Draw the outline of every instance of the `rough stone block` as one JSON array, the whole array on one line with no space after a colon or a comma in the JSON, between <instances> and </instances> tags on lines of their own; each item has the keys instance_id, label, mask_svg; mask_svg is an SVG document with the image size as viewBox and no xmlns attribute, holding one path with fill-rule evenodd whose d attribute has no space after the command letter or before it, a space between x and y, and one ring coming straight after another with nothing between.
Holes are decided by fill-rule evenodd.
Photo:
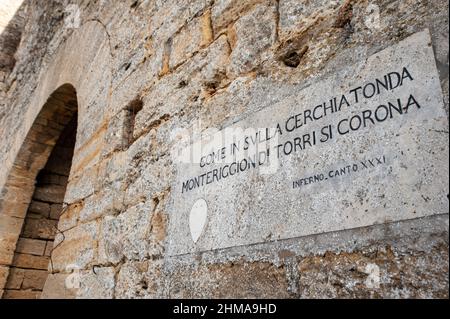
<instances>
[{"instance_id":1,"label":"rough stone block","mask_svg":"<svg viewBox=\"0 0 450 319\"><path fill-rule=\"evenodd\" d=\"M66 190L64 186L58 185L42 185L37 187L36 186L35 192L33 196L34 199L41 201L52 203L62 203L64 199L65 192Z\"/></svg>"},{"instance_id":2,"label":"rough stone block","mask_svg":"<svg viewBox=\"0 0 450 319\"><path fill-rule=\"evenodd\" d=\"M62 204L53 204L51 205L50 216L49 214L50 219L55 220L59 220L62 210L63 209Z\"/></svg>"},{"instance_id":3,"label":"rough stone block","mask_svg":"<svg viewBox=\"0 0 450 319\"><path fill-rule=\"evenodd\" d=\"M3 299L40 299L41 293L40 291L24 290L5 290L3 294Z\"/></svg>"},{"instance_id":4,"label":"rough stone block","mask_svg":"<svg viewBox=\"0 0 450 319\"><path fill-rule=\"evenodd\" d=\"M65 271L68 266L76 266L82 269L94 261L97 253L97 242L99 231L98 222L90 222L92 223L83 224L70 229L70 230L64 232L64 240L61 234L58 234L54 243L54 249L52 255L53 266L55 271Z\"/></svg>"},{"instance_id":5,"label":"rough stone block","mask_svg":"<svg viewBox=\"0 0 450 319\"><path fill-rule=\"evenodd\" d=\"M67 206L61 215L59 221L58 225L58 229L61 231L65 231L76 226L78 222L80 212L83 207L84 203L82 202L78 202L80 203L71 204Z\"/></svg>"},{"instance_id":6,"label":"rough stone block","mask_svg":"<svg viewBox=\"0 0 450 319\"><path fill-rule=\"evenodd\" d=\"M316 22L319 17L331 17L333 12L339 5L339 3L344 1L336 1L320 0L308 1L286 0L279 0L279 21L280 35L284 40L291 35L299 32L303 32L307 27Z\"/></svg>"},{"instance_id":7,"label":"rough stone block","mask_svg":"<svg viewBox=\"0 0 450 319\"><path fill-rule=\"evenodd\" d=\"M84 222L91 221L100 217L104 216L118 213L121 209L123 205L122 202L123 194L119 191L114 190L108 187L109 188L104 188L101 192L87 198L81 211L80 212L80 221Z\"/></svg>"},{"instance_id":8,"label":"rough stone block","mask_svg":"<svg viewBox=\"0 0 450 319\"><path fill-rule=\"evenodd\" d=\"M220 82L225 79L226 67L229 63L229 61L231 50L226 36L222 35L217 38L208 48L207 54L204 58L205 62L204 67L200 71L198 76L203 85L209 85L220 86L226 84Z\"/></svg>"},{"instance_id":9,"label":"rough stone block","mask_svg":"<svg viewBox=\"0 0 450 319\"><path fill-rule=\"evenodd\" d=\"M45 219L33 219L29 218L26 219L22 233L22 236L26 238L50 239L54 239L56 232L57 221L53 220Z\"/></svg>"},{"instance_id":10,"label":"rough stone block","mask_svg":"<svg viewBox=\"0 0 450 319\"><path fill-rule=\"evenodd\" d=\"M7 280L7 279L9 272L9 267L4 266L0 266L0 290L1 290L5 287ZM0 297L1 299L1 295Z\"/></svg>"},{"instance_id":11,"label":"rough stone block","mask_svg":"<svg viewBox=\"0 0 450 319\"><path fill-rule=\"evenodd\" d=\"M190 267L181 267L174 272L170 274L170 298L236 298L289 298L288 285L286 270L282 267L278 267L272 264L263 262L240 262L231 264L219 264L201 267L196 270Z\"/></svg>"},{"instance_id":12,"label":"rough stone block","mask_svg":"<svg viewBox=\"0 0 450 319\"><path fill-rule=\"evenodd\" d=\"M209 10L201 16L193 20L175 36L172 42L172 46L170 58L170 68L174 68L184 62L196 52L213 41L213 33L211 23L211 14Z\"/></svg>"},{"instance_id":13,"label":"rough stone block","mask_svg":"<svg viewBox=\"0 0 450 319\"><path fill-rule=\"evenodd\" d=\"M245 1L237 0L220 0L214 2L212 9L212 21L213 25L214 33L217 34L226 28L231 24L237 20L251 8L257 4L263 2L268 2L264 0L249 0Z\"/></svg>"},{"instance_id":14,"label":"rough stone block","mask_svg":"<svg viewBox=\"0 0 450 319\"><path fill-rule=\"evenodd\" d=\"M68 274L58 273L56 274L49 274L44 286L41 297L43 299L72 299L76 297L77 288L71 287L67 287L66 282L72 282L71 277L68 276L73 276L73 274Z\"/></svg>"},{"instance_id":15,"label":"rough stone block","mask_svg":"<svg viewBox=\"0 0 450 319\"><path fill-rule=\"evenodd\" d=\"M116 294L117 298L121 299L142 298L146 298L148 294L146 284L147 283L145 274L148 269L148 261L143 262L128 262L123 265L120 269L117 279Z\"/></svg>"},{"instance_id":16,"label":"rough stone block","mask_svg":"<svg viewBox=\"0 0 450 319\"><path fill-rule=\"evenodd\" d=\"M81 272L80 283L80 288L77 293L77 299L112 299L114 294L115 282L115 271L113 267L104 267L100 268L98 266L95 270L95 274L90 270Z\"/></svg>"},{"instance_id":17,"label":"rough stone block","mask_svg":"<svg viewBox=\"0 0 450 319\"><path fill-rule=\"evenodd\" d=\"M1 231L0 232L0 264L3 265L10 265L12 262L16 245L17 241L19 237L19 233L15 234L8 233Z\"/></svg>"},{"instance_id":18,"label":"rough stone block","mask_svg":"<svg viewBox=\"0 0 450 319\"><path fill-rule=\"evenodd\" d=\"M133 123L130 122L132 115L131 111L127 109L124 109L120 111L109 120L108 127L104 139L105 139L102 151L102 156L106 156L116 151L121 151L127 148L132 138Z\"/></svg>"},{"instance_id":19,"label":"rough stone block","mask_svg":"<svg viewBox=\"0 0 450 319\"><path fill-rule=\"evenodd\" d=\"M258 5L246 15L240 18L233 27L233 31L236 37L236 41L231 56L231 62L228 71L230 75L237 76L241 74L249 72L255 68L264 59L263 54L265 50L269 49L276 39L276 6L268 6Z\"/></svg>"},{"instance_id":20,"label":"rough stone block","mask_svg":"<svg viewBox=\"0 0 450 319\"><path fill-rule=\"evenodd\" d=\"M156 278L163 278L162 265L162 260L152 260L154 261L136 262L131 261L125 263L121 268L117 278L115 293L116 298L123 299L162 298L167 298L164 291L164 281L159 280Z\"/></svg>"},{"instance_id":21,"label":"rough stone block","mask_svg":"<svg viewBox=\"0 0 450 319\"><path fill-rule=\"evenodd\" d=\"M85 169L78 175L71 177L67 186L65 202L71 204L83 199L89 196L94 193L95 189L95 184L97 179L98 169L98 165L95 165Z\"/></svg>"},{"instance_id":22,"label":"rough stone block","mask_svg":"<svg viewBox=\"0 0 450 319\"><path fill-rule=\"evenodd\" d=\"M225 77L226 67L229 63L230 48L226 36L221 36L209 46L182 65L173 72L162 78L150 91L143 99L145 108L136 115L135 123L134 138L150 139L151 143L148 147L152 150L157 150L162 154L167 153L165 149L173 138L170 134L174 132L173 123L168 122L171 118L168 114L176 114L182 109L201 107L201 98L206 85L213 84L218 86L222 85L221 80ZM164 123L168 123L168 130L160 135L156 143L151 140L153 128L158 134ZM130 148L141 141L137 140ZM177 126L184 124L177 121Z\"/></svg>"},{"instance_id":23,"label":"rough stone block","mask_svg":"<svg viewBox=\"0 0 450 319\"><path fill-rule=\"evenodd\" d=\"M103 263L109 263L116 264L120 262L124 255L123 249L123 244L121 239L123 235L120 222L116 217L111 216L107 216L103 218L101 226L101 233L99 243L99 261Z\"/></svg>"},{"instance_id":24,"label":"rough stone block","mask_svg":"<svg viewBox=\"0 0 450 319\"><path fill-rule=\"evenodd\" d=\"M0 232L5 233L13 234L17 234L20 233L22 227L23 221L23 219L9 216L7 215L1 214L0 217Z\"/></svg>"},{"instance_id":25,"label":"rough stone block","mask_svg":"<svg viewBox=\"0 0 450 319\"><path fill-rule=\"evenodd\" d=\"M33 191L33 188L29 187L30 189L25 188L21 187L7 186L6 188L0 196L0 203L2 211L2 215L5 215L18 218L24 218L27 212L32 195Z\"/></svg>"},{"instance_id":26,"label":"rough stone block","mask_svg":"<svg viewBox=\"0 0 450 319\"><path fill-rule=\"evenodd\" d=\"M36 269L47 270L49 262L49 258L48 257L23 254L15 253L13 261L12 266L20 268L27 268Z\"/></svg>"},{"instance_id":27,"label":"rough stone block","mask_svg":"<svg viewBox=\"0 0 450 319\"><path fill-rule=\"evenodd\" d=\"M150 30L155 30L152 37L156 43L163 43L175 33L197 14L206 8L213 1L209 0L180 0L176 4L169 2L162 4L158 10L158 14L151 15Z\"/></svg>"},{"instance_id":28,"label":"rough stone block","mask_svg":"<svg viewBox=\"0 0 450 319\"><path fill-rule=\"evenodd\" d=\"M29 206L28 202L21 202L21 200L27 200L29 201L31 196L21 195L17 196L23 198L19 198L11 199L12 196L8 196L10 200L0 200L0 206L4 215L22 219L27 215L28 210Z\"/></svg>"},{"instance_id":29,"label":"rough stone block","mask_svg":"<svg viewBox=\"0 0 450 319\"><path fill-rule=\"evenodd\" d=\"M170 187L170 181L173 175L173 171L168 162L167 157L165 158L153 163L147 163L143 161L136 167L131 170L134 178L129 180L129 184L125 192L125 196L124 201L126 205L135 205L150 197L163 192ZM146 197L142 195L146 193Z\"/></svg>"},{"instance_id":30,"label":"rough stone block","mask_svg":"<svg viewBox=\"0 0 450 319\"><path fill-rule=\"evenodd\" d=\"M357 298L361 299L376 298L417 298L422 299L439 298L448 298L448 248L443 245L439 245L426 252L420 251L401 252L391 247L370 248L350 253L328 253L322 256L314 256L305 258L299 261L297 269L299 275L298 292L303 298Z\"/></svg>"},{"instance_id":31,"label":"rough stone block","mask_svg":"<svg viewBox=\"0 0 450 319\"><path fill-rule=\"evenodd\" d=\"M126 152L113 153L114 154L100 163L98 173L99 178L96 184L96 189L101 192L107 194L121 187L122 181L126 178L128 166L129 164L127 154ZM120 196L120 194L116 194L116 196Z\"/></svg>"},{"instance_id":32,"label":"rough stone block","mask_svg":"<svg viewBox=\"0 0 450 319\"><path fill-rule=\"evenodd\" d=\"M52 184L56 185L65 186L67 183L68 177L64 175L55 174L49 173L51 172L46 172L46 174L42 176L40 176L40 182L44 184ZM70 167L66 167L67 171L64 173L69 173L70 169ZM71 159L66 159L68 160L70 164L71 163ZM47 162L47 166L49 165Z\"/></svg>"},{"instance_id":33,"label":"rough stone block","mask_svg":"<svg viewBox=\"0 0 450 319\"><path fill-rule=\"evenodd\" d=\"M86 143L85 145L76 148L72 160L72 165L70 173L70 177L69 182L75 178L78 178L84 174L89 174L89 172L99 161L101 157L101 152L103 147L105 136L107 129L107 122L106 120L102 123L101 127L97 129Z\"/></svg>"},{"instance_id":34,"label":"rough stone block","mask_svg":"<svg viewBox=\"0 0 450 319\"><path fill-rule=\"evenodd\" d=\"M29 212L31 212L39 215L45 218L46 218L49 216L50 210L50 205L47 203L34 200L32 200L29 207Z\"/></svg>"},{"instance_id":35,"label":"rough stone block","mask_svg":"<svg viewBox=\"0 0 450 319\"><path fill-rule=\"evenodd\" d=\"M50 257L53 249L53 241L47 241L46 247L45 249L44 256L46 256Z\"/></svg>"},{"instance_id":36,"label":"rough stone block","mask_svg":"<svg viewBox=\"0 0 450 319\"><path fill-rule=\"evenodd\" d=\"M21 289L27 290L28 289L38 290L42 290L43 288L48 275L48 271L46 270L37 270L25 269L24 272L24 277Z\"/></svg>"},{"instance_id":37,"label":"rough stone block","mask_svg":"<svg viewBox=\"0 0 450 319\"><path fill-rule=\"evenodd\" d=\"M45 250L47 242L48 241L42 240L33 239L25 238L19 238L18 242L17 243L16 252L19 253L35 255L40 256L44 255Z\"/></svg>"},{"instance_id":38,"label":"rough stone block","mask_svg":"<svg viewBox=\"0 0 450 319\"><path fill-rule=\"evenodd\" d=\"M24 269L12 267L13 268L10 268L9 274L7 282L5 286L4 285L5 289L21 289L24 278L25 269L24 271Z\"/></svg>"},{"instance_id":39,"label":"rough stone block","mask_svg":"<svg viewBox=\"0 0 450 319\"><path fill-rule=\"evenodd\" d=\"M121 110L137 97L137 93L142 92L144 88L148 85L147 80L150 79L156 79L157 75L160 71L162 63L164 48L164 46L160 46L156 44L152 44L156 47L151 49L151 55L140 66L140 67L133 72L116 87L112 93L111 102L108 109L108 113L117 116ZM113 144L115 140L114 133L118 131L114 130L122 123L118 120L117 125L111 123L112 119L108 123L109 127L105 138L105 142L103 148L102 155L105 156L115 148L107 143L112 140Z\"/></svg>"},{"instance_id":40,"label":"rough stone block","mask_svg":"<svg viewBox=\"0 0 450 319\"><path fill-rule=\"evenodd\" d=\"M100 260L105 260L109 262L116 263L125 255L128 259L137 260L142 260L148 256L149 242L148 236L150 232L152 218L154 206L151 202L149 203L143 203L130 208L126 211L117 217L105 217L102 224L102 233L100 239Z\"/></svg>"}]
</instances>

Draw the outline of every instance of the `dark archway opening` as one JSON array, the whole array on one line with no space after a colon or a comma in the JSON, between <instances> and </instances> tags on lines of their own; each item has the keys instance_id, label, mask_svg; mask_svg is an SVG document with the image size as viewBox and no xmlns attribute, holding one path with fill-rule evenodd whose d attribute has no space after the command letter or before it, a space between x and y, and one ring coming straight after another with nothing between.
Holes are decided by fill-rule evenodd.
<instances>
[{"instance_id":1,"label":"dark archway opening","mask_svg":"<svg viewBox=\"0 0 450 319\"><path fill-rule=\"evenodd\" d=\"M64 198L71 168L76 138L77 126L77 111L76 99L59 99L58 94L54 94L48 103L52 102L57 103L64 101L63 110L73 110L73 112L63 112L63 121L60 113L51 114L44 110L40 113L46 113L46 124L49 130L56 129L60 131L52 150L43 168L38 171L35 181L34 189L16 246L3 294L3 299L39 299L51 267L51 255L54 239L58 231L57 225L63 209ZM49 108L59 109L56 104ZM37 121L44 123L38 115ZM49 132L42 131L43 136Z\"/></svg>"}]
</instances>

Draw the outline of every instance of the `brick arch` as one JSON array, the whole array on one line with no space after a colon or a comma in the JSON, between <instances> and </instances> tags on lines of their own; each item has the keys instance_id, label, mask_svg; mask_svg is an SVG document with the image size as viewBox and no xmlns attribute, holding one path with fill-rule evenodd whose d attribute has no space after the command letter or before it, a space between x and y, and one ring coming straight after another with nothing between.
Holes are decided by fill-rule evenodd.
<instances>
[{"instance_id":1,"label":"brick arch","mask_svg":"<svg viewBox=\"0 0 450 319\"><path fill-rule=\"evenodd\" d=\"M44 64L39 72L39 79L31 92L24 92L25 98L21 99L15 107L11 119L20 119L19 123L11 123L12 131L2 135L2 144L8 147L8 152L0 152L0 162L4 165L0 171L0 192L3 190L10 170L24 141L26 135L49 96L57 89L66 83L70 83L77 89L79 134L75 152L84 147L90 150L96 148L92 145L86 146L95 130L101 128L108 116L107 109L110 103L112 74L111 68L112 58L109 36L103 24L97 21L86 21L78 29L74 29L68 38L62 41L51 54L44 56L43 60L49 62ZM85 153L79 152L78 158L85 157ZM92 157L93 161L89 164L93 165L97 158Z\"/></svg>"},{"instance_id":2,"label":"brick arch","mask_svg":"<svg viewBox=\"0 0 450 319\"><path fill-rule=\"evenodd\" d=\"M63 84L51 94L33 122L16 157L0 196L0 296L8 298L29 298L38 297L46 278L48 264L52 243L57 230L56 226L61 212L65 190L70 171L76 135L78 103L76 90L72 84Z\"/></svg>"}]
</instances>

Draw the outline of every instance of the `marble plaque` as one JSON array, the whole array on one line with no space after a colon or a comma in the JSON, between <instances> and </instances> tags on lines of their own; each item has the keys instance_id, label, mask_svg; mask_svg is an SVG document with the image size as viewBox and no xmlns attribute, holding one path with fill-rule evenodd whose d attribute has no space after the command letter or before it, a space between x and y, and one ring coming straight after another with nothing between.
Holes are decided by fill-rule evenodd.
<instances>
[{"instance_id":1,"label":"marble plaque","mask_svg":"<svg viewBox=\"0 0 450 319\"><path fill-rule=\"evenodd\" d=\"M276 104L268 106L219 131L206 135L201 139L184 144L172 151L177 167L170 204L170 220L167 252L171 256L279 240L416 218L448 212L448 122L429 33L425 29L355 65L347 66L329 77L299 91L293 90L292 95Z\"/></svg>"}]
</instances>

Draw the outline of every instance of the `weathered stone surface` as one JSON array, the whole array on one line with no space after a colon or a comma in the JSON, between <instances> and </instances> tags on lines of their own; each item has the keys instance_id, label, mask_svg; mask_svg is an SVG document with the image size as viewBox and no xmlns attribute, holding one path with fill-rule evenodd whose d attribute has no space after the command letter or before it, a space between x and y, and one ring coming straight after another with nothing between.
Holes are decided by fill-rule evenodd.
<instances>
[{"instance_id":1,"label":"weathered stone surface","mask_svg":"<svg viewBox=\"0 0 450 319\"><path fill-rule=\"evenodd\" d=\"M102 228L102 236L100 240L100 260L107 262L118 263L124 257L130 260L143 260L149 256L149 245L151 237L152 227L152 221L154 209L154 202L145 203L139 204L130 208L116 217L107 216L103 219Z\"/></svg>"},{"instance_id":2,"label":"weathered stone surface","mask_svg":"<svg viewBox=\"0 0 450 319\"><path fill-rule=\"evenodd\" d=\"M185 61L203 47L207 46L213 39L213 33L211 25L211 15L209 11L201 16L193 20L174 37L171 45L170 68L175 68Z\"/></svg>"},{"instance_id":3,"label":"weathered stone surface","mask_svg":"<svg viewBox=\"0 0 450 319\"><path fill-rule=\"evenodd\" d=\"M102 216L115 214L121 210L122 206L122 195L118 192L113 191L115 190L105 188L101 192L87 198L84 202L83 207L80 212L80 221L84 222L91 221L98 218Z\"/></svg>"},{"instance_id":4,"label":"weathered stone surface","mask_svg":"<svg viewBox=\"0 0 450 319\"><path fill-rule=\"evenodd\" d=\"M130 184L126 190L124 202L128 205L134 205L167 190L170 186L170 180L173 175L173 171L168 162L169 162L168 157L157 161L148 166L143 165L146 163L140 163L140 164L135 171L138 175L130 180Z\"/></svg>"},{"instance_id":5,"label":"weathered stone surface","mask_svg":"<svg viewBox=\"0 0 450 319\"><path fill-rule=\"evenodd\" d=\"M52 254L52 258L54 270L59 271L65 271L69 267L75 266L79 269L82 269L93 262L97 255L97 242L99 233L98 224L97 222L90 222L92 223L83 224L70 229L64 232L64 237L59 233L56 237Z\"/></svg>"},{"instance_id":6,"label":"weathered stone surface","mask_svg":"<svg viewBox=\"0 0 450 319\"><path fill-rule=\"evenodd\" d=\"M98 166L96 165L89 168L84 171L79 175L69 179L69 183L66 190L65 197L65 202L71 204L83 199L93 194L95 190L95 186L98 170Z\"/></svg>"},{"instance_id":7,"label":"weathered stone surface","mask_svg":"<svg viewBox=\"0 0 450 319\"><path fill-rule=\"evenodd\" d=\"M37 270L25 269L24 272L24 276L23 281L21 287L22 290L32 289L33 290L42 290L43 288L48 275L48 271L46 270Z\"/></svg>"},{"instance_id":8,"label":"weathered stone surface","mask_svg":"<svg viewBox=\"0 0 450 319\"><path fill-rule=\"evenodd\" d=\"M121 201L120 199L121 193L116 191L119 190L123 187L123 182L126 177L128 165L129 165L128 158L128 152L120 152L114 154L108 158L103 160L99 166L99 170L98 175L101 176L96 184L96 189L105 195L111 196L115 191L117 192L113 195L117 198L117 202Z\"/></svg>"},{"instance_id":9,"label":"weathered stone surface","mask_svg":"<svg viewBox=\"0 0 450 319\"><path fill-rule=\"evenodd\" d=\"M58 225L58 229L61 231L65 231L70 229L76 226L78 222L80 216L80 212L83 207L84 203L82 202L77 202L79 203L72 204L67 206L62 213L60 217Z\"/></svg>"},{"instance_id":10,"label":"weathered stone surface","mask_svg":"<svg viewBox=\"0 0 450 319\"><path fill-rule=\"evenodd\" d=\"M223 35L213 42L207 49L196 55L190 60L178 68L176 72L163 77L157 86L153 87L143 99L144 103L143 110L136 115L134 137L137 138L147 132L152 132L152 129L157 129L169 119L168 114L176 114L188 105L195 109L201 101L200 97L205 94L204 92L211 83L217 86L223 85L227 82L224 78L229 61L230 47L227 40L227 37ZM167 140L168 136L162 136L162 140ZM189 77L185 76L189 73Z\"/></svg>"},{"instance_id":11,"label":"weathered stone surface","mask_svg":"<svg viewBox=\"0 0 450 319\"><path fill-rule=\"evenodd\" d=\"M13 289L18 290L21 288L24 278L25 269L17 268L10 268L7 283L5 280L5 284L3 287L6 289Z\"/></svg>"},{"instance_id":12,"label":"weathered stone surface","mask_svg":"<svg viewBox=\"0 0 450 319\"><path fill-rule=\"evenodd\" d=\"M3 265L10 265L13 259L15 249L17 241L19 237L19 234L13 234L6 232L4 232L0 231L0 264Z\"/></svg>"},{"instance_id":13,"label":"weathered stone surface","mask_svg":"<svg viewBox=\"0 0 450 319\"><path fill-rule=\"evenodd\" d=\"M57 274L49 274L44 287L41 297L43 299L71 299L75 298L78 288L74 288L71 286L67 288L66 282L73 282L77 280L71 281L71 278L67 278L73 274L55 273Z\"/></svg>"},{"instance_id":14,"label":"weathered stone surface","mask_svg":"<svg viewBox=\"0 0 450 319\"><path fill-rule=\"evenodd\" d=\"M63 210L63 208L62 204L52 204L51 207L49 218L53 220L59 220L61 214Z\"/></svg>"},{"instance_id":15,"label":"weathered stone surface","mask_svg":"<svg viewBox=\"0 0 450 319\"><path fill-rule=\"evenodd\" d=\"M29 211L40 215L41 216L45 218L49 216L50 212L50 206L48 203L36 201L34 199L30 204Z\"/></svg>"},{"instance_id":16,"label":"weathered stone surface","mask_svg":"<svg viewBox=\"0 0 450 319\"><path fill-rule=\"evenodd\" d=\"M31 269L11 268L9 273L8 282L5 287L8 290L41 290L44 286L48 274L47 270L35 270Z\"/></svg>"},{"instance_id":17,"label":"weathered stone surface","mask_svg":"<svg viewBox=\"0 0 450 319\"><path fill-rule=\"evenodd\" d=\"M12 217L5 215L0 215L0 232L7 233L15 234L16 233L21 229L23 223L23 219L14 217Z\"/></svg>"},{"instance_id":18,"label":"weathered stone surface","mask_svg":"<svg viewBox=\"0 0 450 319\"><path fill-rule=\"evenodd\" d=\"M53 241L47 241L46 247L44 252L44 256L50 257L53 249Z\"/></svg>"},{"instance_id":19,"label":"weathered stone surface","mask_svg":"<svg viewBox=\"0 0 450 319\"><path fill-rule=\"evenodd\" d=\"M162 264L161 260L153 260L155 261L135 262L131 261L126 263L121 266L120 271L117 278L117 282L115 292L115 297L121 299L142 299L167 297L164 291L164 281L158 279L163 275L162 268Z\"/></svg>"},{"instance_id":20,"label":"weathered stone surface","mask_svg":"<svg viewBox=\"0 0 450 319\"><path fill-rule=\"evenodd\" d=\"M23 238L19 238L18 242L17 243L16 252L21 253L34 255L43 256L45 251L47 242L46 240L42 240Z\"/></svg>"},{"instance_id":21,"label":"weathered stone surface","mask_svg":"<svg viewBox=\"0 0 450 319\"><path fill-rule=\"evenodd\" d=\"M24 228L23 229L22 236L27 238L46 239L54 239L56 233L56 229L57 221L53 220L45 219L30 219L25 220Z\"/></svg>"},{"instance_id":22,"label":"weathered stone surface","mask_svg":"<svg viewBox=\"0 0 450 319\"><path fill-rule=\"evenodd\" d=\"M212 22L215 35L219 33L225 28L237 20L241 16L245 14L250 8L256 4L262 2L268 3L267 1L255 0L242 1L236 0L220 0L214 2L212 9Z\"/></svg>"},{"instance_id":23,"label":"weathered stone surface","mask_svg":"<svg viewBox=\"0 0 450 319\"><path fill-rule=\"evenodd\" d=\"M319 0L304 2L306 1L284 0L280 0L279 5L279 10L280 14L279 21L280 35L282 38L286 38L292 34L304 32L307 28L315 23L320 18L333 16L333 11L346 1L333 1Z\"/></svg>"},{"instance_id":24,"label":"weathered stone surface","mask_svg":"<svg viewBox=\"0 0 450 319\"><path fill-rule=\"evenodd\" d=\"M16 245L23 223L23 219L19 218L11 217L7 215L0 215L0 265L10 265L13 259L14 252Z\"/></svg>"},{"instance_id":25,"label":"weathered stone surface","mask_svg":"<svg viewBox=\"0 0 450 319\"><path fill-rule=\"evenodd\" d=\"M375 251L368 250L363 252L336 254L328 254L321 256L306 258L298 263L299 278L298 285L298 292L304 298L428 298L448 298L448 280L444 277L448 270L448 250L443 246L439 246L428 252L407 254L394 251L389 247ZM434 265L435 269L427 272L428 267L423 265Z\"/></svg>"},{"instance_id":26,"label":"weathered stone surface","mask_svg":"<svg viewBox=\"0 0 450 319\"><path fill-rule=\"evenodd\" d=\"M41 291L25 290L5 290L3 294L3 299L40 299L41 295Z\"/></svg>"},{"instance_id":27,"label":"weathered stone surface","mask_svg":"<svg viewBox=\"0 0 450 319\"><path fill-rule=\"evenodd\" d=\"M199 269L192 269L186 268L170 274L170 298L203 298L207 297L216 298L254 298L258 297L265 298L289 298L288 285L284 268L262 262L256 262L254 263L236 263L221 265L216 265L204 266Z\"/></svg>"},{"instance_id":28,"label":"weathered stone surface","mask_svg":"<svg viewBox=\"0 0 450 319\"><path fill-rule=\"evenodd\" d=\"M103 218L101 226L102 237L100 238L99 253L99 258L101 262L105 263L109 262L115 264L119 263L123 258L123 244L121 240L122 233L121 226L116 218L111 216L107 216Z\"/></svg>"},{"instance_id":29,"label":"weathered stone surface","mask_svg":"<svg viewBox=\"0 0 450 319\"><path fill-rule=\"evenodd\" d=\"M95 273L92 271L88 271L81 273L80 282L80 288L77 293L77 298L84 299L112 299L114 295L115 281L115 270L111 267L103 268L95 267Z\"/></svg>"},{"instance_id":30,"label":"weathered stone surface","mask_svg":"<svg viewBox=\"0 0 450 319\"><path fill-rule=\"evenodd\" d=\"M1 204L2 209L4 209L4 215L22 219L25 218L27 211L28 207L28 203L22 202L18 202L15 200L11 201L2 201Z\"/></svg>"},{"instance_id":31,"label":"weathered stone surface","mask_svg":"<svg viewBox=\"0 0 450 319\"><path fill-rule=\"evenodd\" d=\"M64 201L65 188L64 186L56 185L46 185L44 186L40 186L35 189L34 197L36 200L53 203L60 203Z\"/></svg>"},{"instance_id":32,"label":"weathered stone surface","mask_svg":"<svg viewBox=\"0 0 450 319\"><path fill-rule=\"evenodd\" d=\"M83 177L89 178L91 173L99 163L107 129L107 124L104 122L102 122L100 127L93 134L89 140L84 145L79 147L75 149L72 160L73 164L70 171L70 176L69 181L73 181L75 179L79 179Z\"/></svg>"},{"instance_id":33,"label":"weathered stone surface","mask_svg":"<svg viewBox=\"0 0 450 319\"><path fill-rule=\"evenodd\" d=\"M44 256L37 256L33 255L16 253L14 256L13 263L12 261L12 266L20 268L25 268L36 269L47 270L49 262L49 258Z\"/></svg>"},{"instance_id":34,"label":"weathered stone surface","mask_svg":"<svg viewBox=\"0 0 450 319\"><path fill-rule=\"evenodd\" d=\"M238 75L249 72L258 66L264 58L261 53L275 43L276 35L276 7L272 5L268 6L258 5L251 12L239 19L233 27L236 39L230 59L230 64L228 68L228 72L233 75Z\"/></svg>"},{"instance_id":35,"label":"weathered stone surface","mask_svg":"<svg viewBox=\"0 0 450 319\"><path fill-rule=\"evenodd\" d=\"M3 192L0 196L1 201L0 203L2 211L2 215L14 217L23 219L25 217L32 195L32 189L34 188L29 187L25 188L12 186L8 186Z\"/></svg>"},{"instance_id":36,"label":"weathered stone surface","mask_svg":"<svg viewBox=\"0 0 450 319\"><path fill-rule=\"evenodd\" d=\"M9 268L4 266L0 266L0 287L4 288L7 280L7 279L9 271Z\"/></svg>"},{"instance_id":37,"label":"weathered stone surface","mask_svg":"<svg viewBox=\"0 0 450 319\"><path fill-rule=\"evenodd\" d=\"M106 156L113 152L122 150L126 149L129 145L132 139L133 135L132 131L133 127L129 127L135 123L130 123L130 119L133 115L131 111L127 109L123 109L113 116L109 122L107 131L104 138L105 138L104 145L102 152L102 156ZM125 105L121 106L125 108Z\"/></svg>"},{"instance_id":38,"label":"weathered stone surface","mask_svg":"<svg viewBox=\"0 0 450 319\"><path fill-rule=\"evenodd\" d=\"M150 30L153 30L152 35L153 40L157 43L162 43L170 37L197 14L206 8L212 1L210 0L181 0L175 4L169 3L162 3L157 6L157 10L158 14L151 15Z\"/></svg>"}]
</instances>

